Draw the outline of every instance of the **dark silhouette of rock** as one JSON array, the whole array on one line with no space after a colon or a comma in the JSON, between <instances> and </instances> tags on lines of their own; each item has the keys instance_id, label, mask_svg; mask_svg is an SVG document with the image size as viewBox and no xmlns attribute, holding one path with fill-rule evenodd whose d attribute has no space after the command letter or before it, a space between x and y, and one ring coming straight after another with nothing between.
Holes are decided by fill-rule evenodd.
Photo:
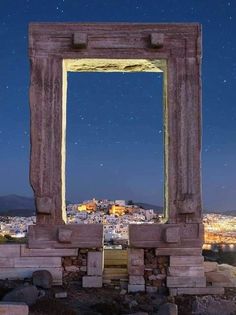
<instances>
[{"instance_id":1,"label":"dark silhouette of rock","mask_svg":"<svg viewBox=\"0 0 236 315\"><path fill-rule=\"evenodd\" d=\"M7 302L23 302L30 306L31 305L35 304L38 299L44 295L44 293L42 290L38 290L36 286L32 285L28 285L26 286L21 286L12 290L3 297L2 301Z\"/></svg>"},{"instance_id":2,"label":"dark silhouette of rock","mask_svg":"<svg viewBox=\"0 0 236 315\"><path fill-rule=\"evenodd\" d=\"M176 304L172 303L165 303L160 306L158 310L157 315L178 315L178 308Z\"/></svg>"},{"instance_id":3,"label":"dark silhouette of rock","mask_svg":"<svg viewBox=\"0 0 236 315\"><path fill-rule=\"evenodd\" d=\"M36 270L38 271L34 271L32 275L33 283L36 286L45 289L50 289L52 287L53 279L52 275L51 274L48 270Z\"/></svg>"}]
</instances>

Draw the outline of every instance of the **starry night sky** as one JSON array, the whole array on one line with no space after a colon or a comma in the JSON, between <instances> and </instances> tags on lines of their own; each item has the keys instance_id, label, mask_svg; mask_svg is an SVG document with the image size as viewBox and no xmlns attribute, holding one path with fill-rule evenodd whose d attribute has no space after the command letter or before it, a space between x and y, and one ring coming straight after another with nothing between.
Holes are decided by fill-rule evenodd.
<instances>
[{"instance_id":1,"label":"starry night sky","mask_svg":"<svg viewBox=\"0 0 236 315\"><path fill-rule=\"evenodd\" d=\"M58 1L50 0L0 0L0 70L0 195L13 193L28 196L32 195L28 177L29 169L29 103L28 98L29 76L29 65L27 52L28 40L28 23L36 21L55 22L150 22L154 23L167 22L200 22L203 27L203 61L202 72L203 94L203 138L202 157L203 201L204 208L224 210L236 210L236 47L236 1L211 0L161 0L62 0ZM67 159L67 199L73 201L85 199L92 197L103 198L130 199L162 205L163 162L162 117L162 75L149 73L129 74L117 73L113 74L103 73L71 73L68 77L69 81L68 98Z\"/></svg>"}]
</instances>

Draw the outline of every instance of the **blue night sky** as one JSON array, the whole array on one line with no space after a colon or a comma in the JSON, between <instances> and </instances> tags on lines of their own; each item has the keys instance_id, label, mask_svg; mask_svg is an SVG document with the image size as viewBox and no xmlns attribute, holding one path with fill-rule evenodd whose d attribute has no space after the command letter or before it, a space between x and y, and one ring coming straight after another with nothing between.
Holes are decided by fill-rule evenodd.
<instances>
[{"instance_id":1,"label":"blue night sky","mask_svg":"<svg viewBox=\"0 0 236 315\"><path fill-rule=\"evenodd\" d=\"M201 22L203 29L203 61L202 72L203 94L203 138L202 157L203 201L204 208L226 210L236 209L236 44L236 1L210 0L161 0L62 0L58 1L34 0L0 0L0 38L1 42L0 57L0 195L13 194L32 196L32 191L29 184L29 103L28 98L29 76L29 65L27 52L28 40L28 22L138 22L142 23L181 22ZM147 73L138 74L107 73L69 73L67 151L67 199L74 201L92 197L103 198L130 199L162 205L163 162L162 121L162 75Z\"/></svg>"}]
</instances>

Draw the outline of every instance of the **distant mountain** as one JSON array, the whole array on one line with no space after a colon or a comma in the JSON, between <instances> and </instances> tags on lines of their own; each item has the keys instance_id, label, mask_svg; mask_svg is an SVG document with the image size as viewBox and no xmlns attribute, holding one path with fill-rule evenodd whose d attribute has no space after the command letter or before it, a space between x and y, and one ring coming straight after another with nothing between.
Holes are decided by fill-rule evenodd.
<instances>
[{"instance_id":1,"label":"distant mountain","mask_svg":"<svg viewBox=\"0 0 236 315\"><path fill-rule=\"evenodd\" d=\"M31 216L35 214L35 208L34 199L29 197L25 197L16 195L8 195L6 196L0 196L0 215L5 216Z\"/></svg>"},{"instance_id":2,"label":"distant mountain","mask_svg":"<svg viewBox=\"0 0 236 315\"><path fill-rule=\"evenodd\" d=\"M12 194L13 195L0 196L0 216L30 216L35 215L35 207L34 198L21 196ZM152 209L159 214L163 214L163 207L156 205L146 203L142 202L137 202L133 201L133 204L138 206L146 210L151 209ZM204 214L211 213L236 216L236 210L223 211L217 210L208 210L204 209L203 212ZM70 203L68 200L66 204Z\"/></svg>"}]
</instances>

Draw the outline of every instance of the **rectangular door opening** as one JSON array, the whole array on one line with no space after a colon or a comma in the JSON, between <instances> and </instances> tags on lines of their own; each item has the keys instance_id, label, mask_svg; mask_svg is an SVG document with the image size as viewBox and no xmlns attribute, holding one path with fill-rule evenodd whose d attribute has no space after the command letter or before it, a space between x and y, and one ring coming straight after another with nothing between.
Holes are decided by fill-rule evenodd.
<instances>
[{"instance_id":1,"label":"rectangular door opening","mask_svg":"<svg viewBox=\"0 0 236 315\"><path fill-rule=\"evenodd\" d=\"M128 244L128 223L152 223L159 222L159 215L163 213L164 201L164 139L163 116L163 73L129 73L125 72L113 73L75 73L67 72L67 110L66 167L66 192L68 223L104 223L104 245L123 249Z\"/></svg>"}]
</instances>

